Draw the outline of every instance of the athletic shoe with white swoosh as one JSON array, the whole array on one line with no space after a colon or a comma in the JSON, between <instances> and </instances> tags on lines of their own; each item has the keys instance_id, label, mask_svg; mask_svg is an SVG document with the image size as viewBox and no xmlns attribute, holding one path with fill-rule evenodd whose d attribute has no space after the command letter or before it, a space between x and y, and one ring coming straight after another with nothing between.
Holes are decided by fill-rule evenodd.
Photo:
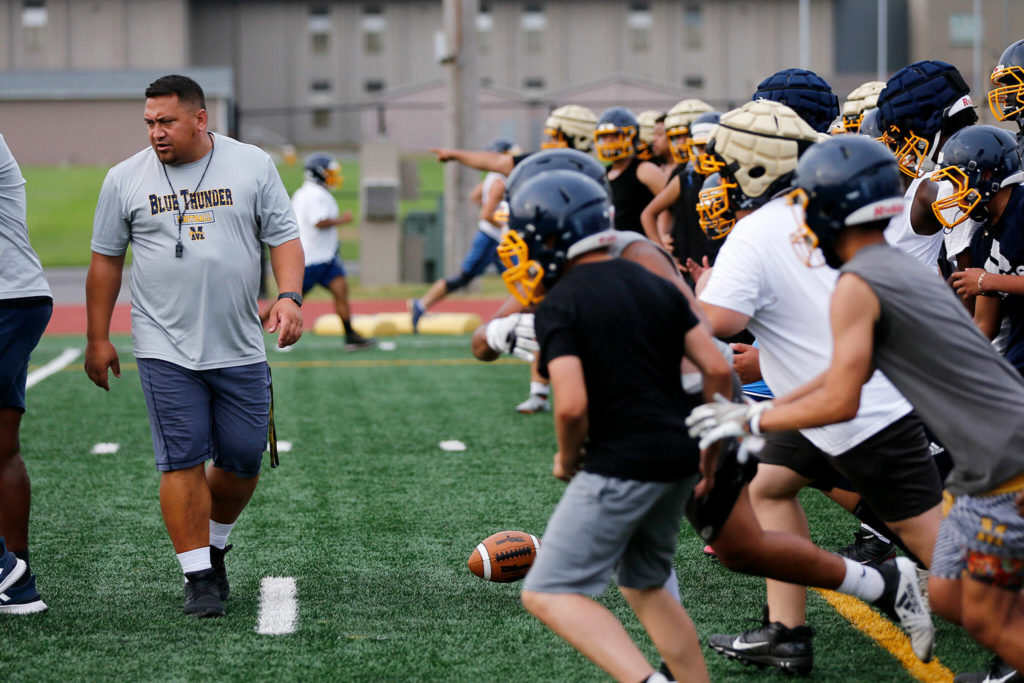
<instances>
[{"instance_id":1,"label":"athletic shoe with white swoosh","mask_svg":"<svg viewBox=\"0 0 1024 683\"><path fill-rule=\"evenodd\" d=\"M709 643L712 649L724 656L758 668L770 666L792 673L803 675L810 673L813 666L813 630L805 625L789 628L778 622L769 622L767 606L765 605L763 623L761 627L735 634L715 634L710 636Z\"/></svg>"},{"instance_id":2,"label":"athletic shoe with white swoosh","mask_svg":"<svg viewBox=\"0 0 1024 683\"><path fill-rule=\"evenodd\" d=\"M954 677L954 683L1020 683L1024 682L1024 676L1007 664L1000 657L995 657L987 671L963 673Z\"/></svg>"},{"instance_id":3,"label":"athletic shoe with white swoosh","mask_svg":"<svg viewBox=\"0 0 1024 683\"><path fill-rule=\"evenodd\" d=\"M5 591L21 578L27 569L26 563L7 550L4 538L0 536L0 592Z\"/></svg>"}]
</instances>

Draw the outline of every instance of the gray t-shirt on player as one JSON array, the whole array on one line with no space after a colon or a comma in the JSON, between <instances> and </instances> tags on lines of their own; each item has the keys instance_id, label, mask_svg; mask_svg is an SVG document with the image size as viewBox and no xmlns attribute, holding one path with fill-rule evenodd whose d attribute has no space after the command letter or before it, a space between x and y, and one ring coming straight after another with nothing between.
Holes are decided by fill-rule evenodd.
<instances>
[{"instance_id":1,"label":"gray t-shirt on player","mask_svg":"<svg viewBox=\"0 0 1024 683\"><path fill-rule=\"evenodd\" d=\"M164 166L149 147L112 168L106 176L95 211L92 251L111 256L124 254L130 242L132 247L131 294L134 348L136 357L162 359L196 371L241 365L265 360L263 335L258 316L261 241L273 247L300 236L287 192L269 155L257 147L215 134L212 153L191 164ZM180 231L183 248L181 259L175 256L179 230L179 211L185 211Z\"/></svg>"},{"instance_id":2,"label":"gray t-shirt on player","mask_svg":"<svg viewBox=\"0 0 1024 683\"><path fill-rule=\"evenodd\" d=\"M26 182L15 159L2 135L0 135L0 300L45 296L50 297L51 293L38 257L30 244L26 219Z\"/></svg>"},{"instance_id":3,"label":"gray t-shirt on player","mask_svg":"<svg viewBox=\"0 0 1024 683\"><path fill-rule=\"evenodd\" d=\"M908 400L954 458L954 468L946 480L946 489L955 494L983 494L1024 471L1024 380L1013 367L993 350L948 285L933 271L911 257L884 244L862 248L840 271L857 275L870 286L879 299L881 311L874 338L873 361Z\"/></svg>"}]
</instances>

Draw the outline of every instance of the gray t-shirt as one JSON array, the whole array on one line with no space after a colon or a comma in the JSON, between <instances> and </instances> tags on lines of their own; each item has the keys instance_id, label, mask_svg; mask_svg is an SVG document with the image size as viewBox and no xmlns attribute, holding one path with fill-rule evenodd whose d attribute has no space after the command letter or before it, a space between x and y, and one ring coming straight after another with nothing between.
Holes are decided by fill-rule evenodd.
<instances>
[{"instance_id":1,"label":"gray t-shirt","mask_svg":"<svg viewBox=\"0 0 1024 683\"><path fill-rule=\"evenodd\" d=\"M260 273L260 241L273 247L300 236L287 192L269 155L256 147L216 134L212 153L193 163L166 167L149 147L112 168L106 176L95 211L92 250L103 255L122 255L132 245L131 294L134 348L136 357L161 359L195 370L244 365L266 359L257 302ZM179 232L179 210L186 211L179 233L184 247L181 259L174 255Z\"/></svg>"},{"instance_id":2,"label":"gray t-shirt","mask_svg":"<svg viewBox=\"0 0 1024 683\"><path fill-rule=\"evenodd\" d=\"M26 219L26 182L15 159L2 135L0 135L0 300L45 296L50 297L51 293L39 259L30 244Z\"/></svg>"},{"instance_id":3,"label":"gray t-shirt","mask_svg":"<svg viewBox=\"0 0 1024 683\"><path fill-rule=\"evenodd\" d=\"M948 285L933 271L910 256L884 244L862 248L840 271L857 275L870 286L879 299L881 311L874 338L874 362L909 401L953 457L954 467L945 484L953 494L981 494L1024 472L1024 380L1013 367L993 350Z\"/></svg>"}]
</instances>

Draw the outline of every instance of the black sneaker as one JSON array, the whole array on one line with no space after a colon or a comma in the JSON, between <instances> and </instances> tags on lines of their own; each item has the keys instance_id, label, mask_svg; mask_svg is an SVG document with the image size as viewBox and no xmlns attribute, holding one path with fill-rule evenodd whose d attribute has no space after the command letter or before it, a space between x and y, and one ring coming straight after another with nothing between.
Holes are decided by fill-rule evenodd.
<instances>
[{"instance_id":1,"label":"black sneaker","mask_svg":"<svg viewBox=\"0 0 1024 683\"><path fill-rule=\"evenodd\" d=\"M881 573L885 584L882 596L873 603L901 626L910 638L912 650L923 663L931 660L933 648L935 628L921 594L915 563L908 558L899 557L892 561L871 565Z\"/></svg>"},{"instance_id":2,"label":"black sneaker","mask_svg":"<svg viewBox=\"0 0 1024 683\"><path fill-rule=\"evenodd\" d=\"M662 661L660 666L657 672L664 676L667 681L674 682L677 680L672 673L669 668L666 662Z\"/></svg>"},{"instance_id":3,"label":"black sneaker","mask_svg":"<svg viewBox=\"0 0 1024 683\"><path fill-rule=\"evenodd\" d=\"M210 545L210 559L221 601L225 602L229 599L230 588L227 576L224 558L227 552L231 550L234 546L229 544L222 549Z\"/></svg>"},{"instance_id":4,"label":"black sneaker","mask_svg":"<svg viewBox=\"0 0 1024 683\"><path fill-rule=\"evenodd\" d=\"M221 617L225 614L223 603L220 596L215 573L213 568L186 574L184 614L198 618Z\"/></svg>"},{"instance_id":5,"label":"black sneaker","mask_svg":"<svg viewBox=\"0 0 1024 683\"><path fill-rule=\"evenodd\" d=\"M346 342L344 348L347 351L353 351L371 348L377 345L378 342L376 338L366 338L353 331L351 334L346 335Z\"/></svg>"},{"instance_id":6,"label":"black sneaker","mask_svg":"<svg viewBox=\"0 0 1024 683\"><path fill-rule=\"evenodd\" d=\"M760 668L767 666L775 667L787 672L803 675L809 674L813 666L813 630L805 625L789 628L779 622L768 622L768 608L765 607L762 627L735 634L714 634L709 637L709 644L713 650L727 658Z\"/></svg>"},{"instance_id":7,"label":"black sneaker","mask_svg":"<svg viewBox=\"0 0 1024 683\"><path fill-rule=\"evenodd\" d=\"M837 551L839 555L857 562L864 564L875 562L882 562L896 556L896 547L893 542L878 535L868 527L862 524L855 534L853 543Z\"/></svg>"},{"instance_id":8,"label":"black sneaker","mask_svg":"<svg viewBox=\"0 0 1024 683\"><path fill-rule=\"evenodd\" d=\"M988 670L984 672L978 672L962 673L953 678L954 683L1019 683L1024 682L1024 677L1010 666L1004 662L1001 658L995 656Z\"/></svg>"}]
</instances>

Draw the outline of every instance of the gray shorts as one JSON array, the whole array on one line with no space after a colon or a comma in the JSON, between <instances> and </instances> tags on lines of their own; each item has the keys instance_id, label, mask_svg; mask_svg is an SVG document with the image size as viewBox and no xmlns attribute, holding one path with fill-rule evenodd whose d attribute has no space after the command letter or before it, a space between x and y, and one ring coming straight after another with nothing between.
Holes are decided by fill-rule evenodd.
<instances>
[{"instance_id":1,"label":"gray shorts","mask_svg":"<svg viewBox=\"0 0 1024 683\"><path fill-rule=\"evenodd\" d=\"M957 496L942 523L937 537L930 571L935 576L946 579L959 579L967 570L973 578L1019 591L1024 579L1024 517L1018 514L1015 503L1016 492L993 495L963 495Z\"/></svg>"},{"instance_id":2,"label":"gray shorts","mask_svg":"<svg viewBox=\"0 0 1024 683\"><path fill-rule=\"evenodd\" d=\"M265 362L233 367L196 371L159 359L137 358L137 364L150 420L157 470L171 471L191 468L211 458L216 466L246 478L259 475L269 424L270 382L269 366Z\"/></svg>"},{"instance_id":3,"label":"gray shorts","mask_svg":"<svg viewBox=\"0 0 1024 683\"><path fill-rule=\"evenodd\" d=\"M697 475L677 482L649 482L608 477L584 471L578 473L568 485L547 526L538 555L525 580L523 590L551 593L570 593L598 595L605 591L614 569L618 585L629 588L644 589L663 586L670 573L685 503L698 479Z\"/></svg>"}]
</instances>

